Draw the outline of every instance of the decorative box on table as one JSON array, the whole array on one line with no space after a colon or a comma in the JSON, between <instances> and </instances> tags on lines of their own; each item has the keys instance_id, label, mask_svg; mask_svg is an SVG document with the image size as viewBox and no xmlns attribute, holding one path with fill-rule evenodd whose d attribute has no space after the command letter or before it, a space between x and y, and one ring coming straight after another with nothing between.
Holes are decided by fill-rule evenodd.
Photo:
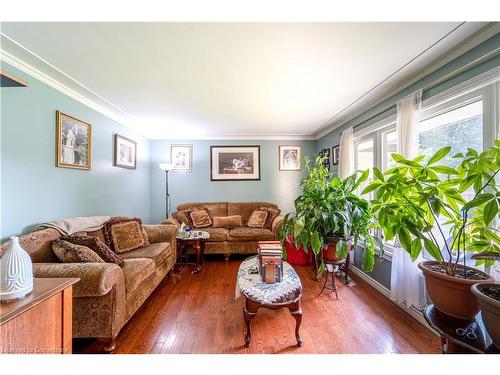
<instances>
[{"instance_id":1,"label":"decorative box on table","mask_svg":"<svg viewBox=\"0 0 500 375\"><path fill-rule=\"evenodd\" d=\"M259 267L259 272L262 282L268 284L281 283L283 276L283 263L281 242L277 241L262 241L258 243L258 255L257 255Z\"/></svg>"}]
</instances>

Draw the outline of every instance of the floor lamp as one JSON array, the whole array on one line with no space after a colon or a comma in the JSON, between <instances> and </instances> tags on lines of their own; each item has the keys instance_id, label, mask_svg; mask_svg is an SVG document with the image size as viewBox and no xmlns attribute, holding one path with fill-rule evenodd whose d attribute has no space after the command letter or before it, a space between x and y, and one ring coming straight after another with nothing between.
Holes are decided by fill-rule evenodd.
<instances>
[{"instance_id":1,"label":"floor lamp","mask_svg":"<svg viewBox=\"0 0 500 375\"><path fill-rule=\"evenodd\" d=\"M168 182L168 173L172 168L172 164L168 163L160 163L159 165L161 169L165 171L165 177L166 181L165 186L165 194L166 192L165 199L165 215L166 215L165 219L168 219L170 211L170 198Z\"/></svg>"}]
</instances>

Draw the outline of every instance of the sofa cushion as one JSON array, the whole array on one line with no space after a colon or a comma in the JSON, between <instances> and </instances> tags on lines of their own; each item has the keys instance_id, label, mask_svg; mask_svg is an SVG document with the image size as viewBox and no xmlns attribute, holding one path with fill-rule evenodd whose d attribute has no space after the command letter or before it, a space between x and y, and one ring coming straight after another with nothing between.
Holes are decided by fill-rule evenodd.
<instances>
[{"instance_id":1,"label":"sofa cushion","mask_svg":"<svg viewBox=\"0 0 500 375\"><path fill-rule=\"evenodd\" d=\"M188 210L199 210L204 208L208 210L210 217L219 216L228 216L227 202L196 202L192 203L184 203L177 206L177 211Z\"/></svg>"},{"instance_id":2,"label":"sofa cushion","mask_svg":"<svg viewBox=\"0 0 500 375\"><path fill-rule=\"evenodd\" d=\"M189 216L190 212L190 210L184 210L182 211L174 212L172 215L173 218L177 220L180 224L184 224L187 226L191 226L192 224Z\"/></svg>"},{"instance_id":3,"label":"sofa cushion","mask_svg":"<svg viewBox=\"0 0 500 375\"><path fill-rule=\"evenodd\" d=\"M130 251L122 254L123 259L143 258L147 258L151 259L155 262L156 268L160 265L168 258L172 251L170 244L166 242L161 242L157 243L151 244L149 246Z\"/></svg>"},{"instance_id":4,"label":"sofa cushion","mask_svg":"<svg viewBox=\"0 0 500 375\"><path fill-rule=\"evenodd\" d=\"M276 204L265 202L232 202L228 203L227 214L226 216L237 215L241 215L242 217L243 225L246 225L250 216L254 210L258 209L261 207L267 207L278 208ZM225 216L223 215L216 215L219 216Z\"/></svg>"},{"instance_id":5,"label":"sofa cushion","mask_svg":"<svg viewBox=\"0 0 500 375\"><path fill-rule=\"evenodd\" d=\"M230 229L232 228L241 227L242 225L242 219L241 215L232 215L234 216L219 217L217 216L213 218L213 226L217 228L226 228Z\"/></svg>"},{"instance_id":6,"label":"sofa cushion","mask_svg":"<svg viewBox=\"0 0 500 375\"><path fill-rule=\"evenodd\" d=\"M92 236L81 236L71 235L60 237L64 240L77 245L85 246L91 249L105 261L103 262L118 264L120 267L124 265L123 259L119 255L115 253L103 242L99 238Z\"/></svg>"},{"instance_id":7,"label":"sofa cushion","mask_svg":"<svg viewBox=\"0 0 500 375\"><path fill-rule=\"evenodd\" d=\"M127 219L123 218L113 218L104 224L104 232L108 244L112 250L118 253L122 253L136 249L147 245L148 241L145 236L145 232L142 227L142 221L138 218Z\"/></svg>"},{"instance_id":8,"label":"sofa cushion","mask_svg":"<svg viewBox=\"0 0 500 375\"><path fill-rule=\"evenodd\" d=\"M265 226L264 227L268 229L272 230L272 224L274 220L281 212L281 210L277 208L269 207L261 207L258 209L268 212L268 215Z\"/></svg>"},{"instance_id":9,"label":"sofa cushion","mask_svg":"<svg viewBox=\"0 0 500 375\"><path fill-rule=\"evenodd\" d=\"M253 211L247 223L247 227L256 228L265 228L268 216L269 216L269 212L258 209Z\"/></svg>"},{"instance_id":10,"label":"sofa cushion","mask_svg":"<svg viewBox=\"0 0 500 375\"><path fill-rule=\"evenodd\" d=\"M155 271L155 264L152 259L142 258L132 258L130 259L126 259L124 267L122 269L125 281L125 287L127 294L135 289L147 278L152 275Z\"/></svg>"},{"instance_id":11,"label":"sofa cushion","mask_svg":"<svg viewBox=\"0 0 500 375\"><path fill-rule=\"evenodd\" d=\"M274 239L273 232L268 229L262 228L254 228L243 227L239 228L229 229L228 241L234 241L232 242L243 241L261 241L272 240Z\"/></svg>"},{"instance_id":12,"label":"sofa cushion","mask_svg":"<svg viewBox=\"0 0 500 375\"><path fill-rule=\"evenodd\" d=\"M210 227L208 228L204 228L203 231L209 232L210 236L209 238L204 241L209 242L218 242L227 241L229 232L229 229L223 228Z\"/></svg>"},{"instance_id":13,"label":"sofa cushion","mask_svg":"<svg viewBox=\"0 0 500 375\"><path fill-rule=\"evenodd\" d=\"M202 210L197 210L190 212L190 217L194 228L204 228L212 226L212 220L207 209L200 209Z\"/></svg>"},{"instance_id":14,"label":"sofa cushion","mask_svg":"<svg viewBox=\"0 0 500 375\"><path fill-rule=\"evenodd\" d=\"M54 240L60 238L61 234L55 229L47 228L45 229L39 230L20 236L19 241L21 246L30 256L34 263L51 262L59 262L52 250L52 244ZM0 256L3 256L10 246L10 240L3 243L0 248Z\"/></svg>"},{"instance_id":15,"label":"sofa cushion","mask_svg":"<svg viewBox=\"0 0 500 375\"><path fill-rule=\"evenodd\" d=\"M104 260L96 253L93 250L86 246L74 244L70 242L60 239L58 239L53 242L52 247L53 252L60 261L64 263L104 263Z\"/></svg>"}]
</instances>

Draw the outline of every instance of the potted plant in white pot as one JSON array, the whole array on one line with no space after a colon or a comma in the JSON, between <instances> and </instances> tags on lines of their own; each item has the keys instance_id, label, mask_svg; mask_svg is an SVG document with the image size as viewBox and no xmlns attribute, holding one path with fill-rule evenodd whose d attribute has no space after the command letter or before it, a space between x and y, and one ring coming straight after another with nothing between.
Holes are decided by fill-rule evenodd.
<instances>
[{"instance_id":1,"label":"potted plant in white pot","mask_svg":"<svg viewBox=\"0 0 500 375\"><path fill-rule=\"evenodd\" d=\"M396 235L404 250L408 252L413 260L417 259L423 248L435 261L422 261L419 266L425 277L427 291L436 308L449 315L463 319L471 319L480 311L477 300L470 290L471 285L480 282L494 282L488 274L465 264L468 252L487 252L496 254L500 253L500 239L495 223L499 216L500 195L495 180L500 169L500 141L496 140L493 147L481 153L469 148L466 154L456 154L454 166L437 163L450 153L451 147L443 147L427 160L421 155L411 160L405 158L398 154L391 154L398 165L382 174L378 169L374 167L374 180L364 189L363 193L375 191L375 198L372 202L372 208L386 239L393 239ZM492 264L493 260L477 260L476 266L482 263ZM473 190L472 199L466 200L467 193Z\"/></svg>"},{"instance_id":2,"label":"potted plant in white pot","mask_svg":"<svg viewBox=\"0 0 500 375\"><path fill-rule=\"evenodd\" d=\"M336 262L344 260L353 246L359 243L364 248L362 267L365 271L372 271L374 264L374 240L370 233L372 226L372 216L370 206L368 201L357 196L354 192L368 177L370 171L358 172L344 179L333 177L330 171L324 167L322 158L317 158L314 165L310 168L308 159L306 159L306 167L308 174L300 183L302 193L295 201L295 212L286 214L281 232L282 241L293 239L297 247L302 245L304 250L312 249L313 253L317 256L322 252L322 261L317 271L317 278L320 278L325 269L323 261Z\"/></svg>"}]
</instances>

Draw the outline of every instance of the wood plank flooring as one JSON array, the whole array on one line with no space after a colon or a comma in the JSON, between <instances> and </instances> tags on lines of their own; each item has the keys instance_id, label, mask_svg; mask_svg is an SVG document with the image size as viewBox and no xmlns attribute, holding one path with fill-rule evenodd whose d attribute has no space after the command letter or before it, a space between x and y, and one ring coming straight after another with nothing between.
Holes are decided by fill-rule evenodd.
<instances>
[{"instance_id":1,"label":"wood plank flooring","mask_svg":"<svg viewBox=\"0 0 500 375\"><path fill-rule=\"evenodd\" d=\"M187 265L180 274L172 273L166 277L151 296L122 330L114 353L218 353L222 354L237 353L353 353L440 353L440 339L362 280L352 277L358 285L349 287L337 282L340 301L335 300L334 293L327 291L318 296L322 283L313 280L310 267L294 266L303 284L301 337L304 345L300 348L295 346L294 328L295 322L287 309L273 311L261 309L252 323L252 341L249 348L244 347L245 326L242 313L243 299L235 300L235 289L236 275L241 259L227 261L213 257L207 260L201 273L192 275ZM73 352L80 353L98 352L102 347L98 340L75 340Z\"/></svg>"}]
</instances>

